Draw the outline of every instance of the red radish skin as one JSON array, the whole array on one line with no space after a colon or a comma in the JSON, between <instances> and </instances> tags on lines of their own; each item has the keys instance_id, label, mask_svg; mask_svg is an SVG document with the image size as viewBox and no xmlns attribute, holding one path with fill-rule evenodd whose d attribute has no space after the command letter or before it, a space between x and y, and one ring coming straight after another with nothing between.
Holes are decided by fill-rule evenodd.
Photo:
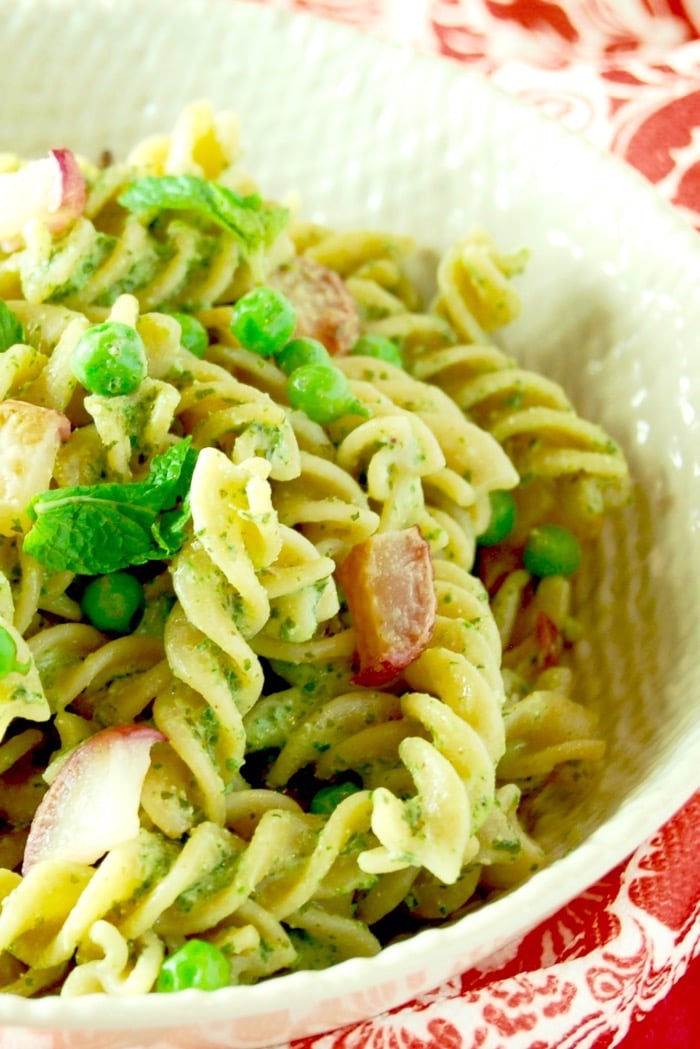
<instances>
[{"instance_id":1,"label":"red radish skin","mask_svg":"<svg viewBox=\"0 0 700 1049\"><path fill-rule=\"evenodd\" d=\"M150 751L153 744L166 739L161 732L147 724L112 727L102 730L78 745L67 758L39 805L32 821L25 849L22 871L23 876L37 863L48 860L70 863L93 864L113 847L136 836L139 829L139 808L141 791L150 761Z\"/></svg>"},{"instance_id":2,"label":"red radish skin","mask_svg":"<svg viewBox=\"0 0 700 1049\"><path fill-rule=\"evenodd\" d=\"M0 241L11 241L20 237L27 222L34 220L41 222L53 233L60 232L83 212L86 199L86 183L75 156L70 149L53 149L46 158L29 162L17 171L0 174Z\"/></svg>"}]
</instances>

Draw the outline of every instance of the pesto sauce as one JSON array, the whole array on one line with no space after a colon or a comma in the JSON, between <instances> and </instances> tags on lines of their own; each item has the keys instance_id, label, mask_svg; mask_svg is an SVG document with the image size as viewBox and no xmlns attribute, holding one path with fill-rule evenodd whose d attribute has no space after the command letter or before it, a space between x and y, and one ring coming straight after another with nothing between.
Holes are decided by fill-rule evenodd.
<instances>
[{"instance_id":1,"label":"pesto sauce","mask_svg":"<svg viewBox=\"0 0 700 1049\"><path fill-rule=\"evenodd\" d=\"M210 898L230 884L232 880L232 873L238 861L238 856L224 851L222 846L220 860L200 878L180 894L174 902L173 907L180 911L187 913L203 901Z\"/></svg>"},{"instance_id":2,"label":"pesto sauce","mask_svg":"<svg viewBox=\"0 0 700 1049\"><path fill-rule=\"evenodd\" d=\"M109 286L97 299L97 305L111 306L121 294L132 294L144 288L158 273L167 259L162 253L154 253L150 256L134 258L128 271L122 278Z\"/></svg>"},{"instance_id":3,"label":"pesto sauce","mask_svg":"<svg viewBox=\"0 0 700 1049\"><path fill-rule=\"evenodd\" d=\"M77 267L69 279L61 285L53 289L47 300L52 303L59 303L69 299L83 290L87 282L114 250L117 244L117 238L103 233L97 233L92 251L81 258Z\"/></svg>"},{"instance_id":4,"label":"pesto sauce","mask_svg":"<svg viewBox=\"0 0 700 1049\"><path fill-rule=\"evenodd\" d=\"M304 930L298 929L291 929L288 934L297 954L296 962L290 967L295 970L319 970L328 968L343 960L342 954L334 944L317 940Z\"/></svg>"}]
</instances>

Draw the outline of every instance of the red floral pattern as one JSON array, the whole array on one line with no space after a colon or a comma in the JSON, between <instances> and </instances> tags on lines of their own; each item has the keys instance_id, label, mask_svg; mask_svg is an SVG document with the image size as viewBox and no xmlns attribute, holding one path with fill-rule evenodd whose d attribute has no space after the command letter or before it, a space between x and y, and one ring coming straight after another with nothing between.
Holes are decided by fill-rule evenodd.
<instances>
[{"instance_id":1,"label":"red floral pattern","mask_svg":"<svg viewBox=\"0 0 700 1049\"><path fill-rule=\"evenodd\" d=\"M693 224L700 227L700 0L446 0L276 0L276 6L307 11L470 64L492 78L496 83L627 161L656 185L659 191Z\"/></svg>"}]
</instances>

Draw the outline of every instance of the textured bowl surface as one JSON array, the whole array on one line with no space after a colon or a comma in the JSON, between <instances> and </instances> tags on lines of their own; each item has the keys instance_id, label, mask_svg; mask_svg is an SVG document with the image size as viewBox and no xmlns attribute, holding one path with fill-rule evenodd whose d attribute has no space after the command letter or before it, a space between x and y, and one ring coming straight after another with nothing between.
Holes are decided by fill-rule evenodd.
<instances>
[{"instance_id":1,"label":"textured bowl surface","mask_svg":"<svg viewBox=\"0 0 700 1049\"><path fill-rule=\"evenodd\" d=\"M700 496L700 240L635 174L447 61L430 59L303 16L222 0L0 0L0 149L31 155L62 144L93 157L107 147L120 157L144 135L167 130L184 104L203 97L241 114L246 163L267 196L301 193L303 216L341 227L372 226L410 233L439 249L476 224L486 228L504 250L528 246L533 258L520 287L525 308L502 339L505 348L562 383L581 412L604 425L626 449L635 481L634 503L605 534L586 606L586 637L578 655L584 698L599 709L610 749L605 771L586 805L571 816L583 842L521 888L447 929L427 931L369 961L351 961L322 973L289 975L255 987L219 991L203 1000L194 993L114 1001L98 996L78 1000L0 1001L0 1046L63 1049L269 1045L370 1016L501 950L620 861L700 786Z\"/></svg>"}]
</instances>

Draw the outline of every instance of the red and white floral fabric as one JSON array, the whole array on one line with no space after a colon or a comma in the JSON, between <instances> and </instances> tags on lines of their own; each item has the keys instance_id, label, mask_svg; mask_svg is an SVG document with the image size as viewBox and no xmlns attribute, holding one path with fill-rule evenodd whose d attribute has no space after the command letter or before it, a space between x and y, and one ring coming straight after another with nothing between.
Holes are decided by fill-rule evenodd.
<instances>
[{"instance_id":1,"label":"red and white floral fabric","mask_svg":"<svg viewBox=\"0 0 700 1049\"><path fill-rule=\"evenodd\" d=\"M608 149L638 169L692 223L700 229L700 0L267 0L276 6L315 13L378 35L467 63L513 94L537 106L601 148Z\"/></svg>"},{"instance_id":2,"label":"red and white floral fabric","mask_svg":"<svg viewBox=\"0 0 700 1049\"><path fill-rule=\"evenodd\" d=\"M493 958L487 971L469 971L428 994L365 1023L294 1043L289 1049L603 1049L619 1045L626 1049L691 1049L700 1043L699 1011L693 1005L700 988L700 940L700 793L624 864L525 938L509 958ZM315 13L383 37L467 63L504 88L635 167L693 225L700 229L700 0L266 0L281 7ZM685 995L669 1010L667 994L676 983Z\"/></svg>"}]
</instances>

